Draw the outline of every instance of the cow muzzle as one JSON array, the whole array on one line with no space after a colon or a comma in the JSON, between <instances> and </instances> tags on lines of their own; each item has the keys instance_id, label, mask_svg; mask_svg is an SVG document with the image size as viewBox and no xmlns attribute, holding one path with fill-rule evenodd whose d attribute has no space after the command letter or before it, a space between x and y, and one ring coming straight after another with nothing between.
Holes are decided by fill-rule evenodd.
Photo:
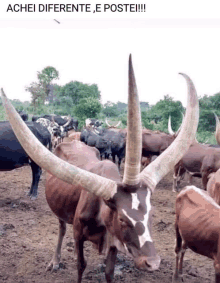
<instances>
[{"instance_id":1,"label":"cow muzzle","mask_svg":"<svg viewBox=\"0 0 220 283\"><path fill-rule=\"evenodd\" d=\"M158 270L160 265L161 259L158 255L151 257L141 256L137 258L134 259L135 264L138 269L150 271Z\"/></svg>"}]
</instances>

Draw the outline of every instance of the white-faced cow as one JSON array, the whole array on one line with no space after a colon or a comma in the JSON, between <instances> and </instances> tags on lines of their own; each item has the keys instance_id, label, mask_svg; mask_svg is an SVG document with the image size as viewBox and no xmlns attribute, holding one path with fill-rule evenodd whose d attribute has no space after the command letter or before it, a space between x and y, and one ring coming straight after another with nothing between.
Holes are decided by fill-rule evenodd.
<instances>
[{"instance_id":1,"label":"white-faced cow","mask_svg":"<svg viewBox=\"0 0 220 283\"><path fill-rule=\"evenodd\" d=\"M86 127L90 127L95 128L100 127L103 123L104 122L97 120L99 119L91 118L87 118L85 121Z\"/></svg>"},{"instance_id":2,"label":"white-faced cow","mask_svg":"<svg viewBox=\"0 0 220 283\"><path fill-rule=\"evenodd\" d=\"M58 143L58 139L61 138L61 131L60 127L55 121L51 121L45 118L40 118L36 120L36 123L38 123L47 128L51 135L51 139L55 148Z\"/></svg>"},{"instance_id":3,"label":"white-faced cow","mask_svg":"<svg viewBox=\"0 0 220 283\"><path fill-rule=\"evenodd\" d=\"M183 260L186 249L189 248L193 251L214 260L215 276L215 282L220 283L220 211L220 206L204 191L194 186L189 186L180 192L176 199L176 219L175 223L176 235L176 246L175 250L176 256L176 265L172 282L182 282L182 276Z\"/></svg>"},{"instance_id":4,"label":"white-faced cow","mask_svg":"<svg viewBox=\"0 0 220 283\"><path fill-rule=\"evenodd\" d=\"M46 197L49 205L60 221L58 244L51 262L47 268L58 269L61 255L61 247L66 228L66 223L73 224L78 273L78 283L82 281L82 275L86 267L83 249L84 242L88 240L94 243L98 248L100 252L105 252L107 257L105 274L107 282L112 282L117 251L120 250L133 256L136 266L143 269L152 271L158 269L160 264L160 258L156 252L151 234L152 212L150 198L157 184L174 166L186 151L194 138L198 123L199 108L195 88L188 76L182 74L187 82L189 94L185 121L179 134L174 143L153 162L140 173L140 165L142 146L142 133L140 107L132 64L130 56L129 63L128 122L125 165L123 181L121 180L118 168L114 163L108 160L100 161L99 154L95 148L89 147L82 142L76 141L60 144L56 149L54 155L42 146L31 134L2 91L2 95L7 114L14 130L20 141L31 156L37 162L48 172L46 186Z\"/></svg>"}]
</instances>

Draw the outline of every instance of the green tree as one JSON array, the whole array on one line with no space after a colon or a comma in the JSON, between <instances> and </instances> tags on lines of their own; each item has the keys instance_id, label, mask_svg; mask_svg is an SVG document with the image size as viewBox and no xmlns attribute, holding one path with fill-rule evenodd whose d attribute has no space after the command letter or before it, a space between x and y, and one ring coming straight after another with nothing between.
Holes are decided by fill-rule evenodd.
<instances>
[{"instance_id":1,"label":"green tree","mask_svg":"<svg viewBox=\"0 0 220 283\"><path fill-rule=\"evenodd\" d=\"M42 71L37 73L38 82L32 82L30 85L30 86L25 87L25 90L31 93L31 98L34 108L39 107L40 104L44 104L47 97L49 93L49 87L52 81L52 80L57 79L59 78L59 74L57 70L53 67L49 66L45 68Z\"/></svg>"},{"instance_id":2,"label":"green tree","mask_svg":"<svg viewBox=\"0 0 220 283\"><path fill-rule=\"evenodd\" d=\"M117 105L118 110L121 114L126 113L127 113L127 104L122 102L119 102L118 100Z\"/></svg>"},{"instance_id":3,"label":"green tree","mask_svg":"<svg viewBox=\"0 0 220 283\"><path fill-rule=\"evenodd\" d=\"M59 73L54 67L50 66L47 66L49 67L45 67L41 72L38 72L37 76L39 81L41 84L46 86L51 84L52 80L60 79L59 78Z\"/></svg>"},{"instance_id":4,"label":"green tree","mask_svg":"<svg viewBox=\"0 0 220 283\"><path fill-rule=\"evenodd\" d=\"M213 112L214 111L219 117L220 115L220 93L218 93L212 96L204 95L205 96L199 98L200 114L199 124L198 128L198 132L201 132L199 133L206 131L206 132L210 132L210 136L215 130L216 125L215 118Z\"/></svg>"},{"instance_id":5,"label":"green tree","mask_svg":"<svg viewBox=\"0 0 220 283\"><path fill-rule=\"evenodd\" d=\"M92 97L88 97L90 98L82 98L79 102L75 107L75 111L74 111L76 116L79 120L80 124L80 127L85 124L85 119L88 118L97 118L99 113L101 112L102 106L100 102L96 99Z\"/></svg>"},{"instance_id":6,"label":"green tree","mask_svg":"<svg viewBox=\"0 0 220 283\"><path fill-rule=\"evenodd\" d=\"M95 84L91 84L93 85L86 84L76 81L71 81L65 85L59 90L58 97L71 97L72 101L73 101L74 105L77 105L81 99L91 97L95 99L100 100L101 94L100 96L100 91L98 90L98 86Z\"/></svg>"},{"instance_id":7,"label":"green tree","mask_svg":"<svg viewBox=\"0 0 220 283\"><path fill-rule=\"evenodd\" d=\"M46 98L46 94L44 89L41 84L34 82L33 81L30 85L25 88L25 90L31 93L31 103L34 107L35 111L37 107L39 107L40 104L44 104Z\"/></svg>"},{"instance_id":8,"label":"green tree","mask_svg":"<svg viewBox=\"0 0 220 283\"><path fill-rule=\"evenodd\" d=\"M106 101L108 102L104 104L103 113L105 115L108 117L117 117L120 113L118 109L117 104L113 103L114 102Z\"/></svg>"},{"instance_id":9,"label":"green tree","mask_svg":"<svg viewBox=\"0 0 220 283\"><path fill-rule=\"evenodd\" d=\"M182 121L182 114L180 113L184 113L184 109L181 102L179 101L174 101L173 98L168 95L166 95L162 101L162 99L153 106L144 114L144 111L142 111L143 125L147 128L152 128L155 130L166 131L167 133L167 128L169 115L171 116L172 128L175 131L177 131ZM153 126L148 127L151 123Z\"/></svg>"},{"instance_id":10,"label":"green tree","mask_svg":"<svg viewBox=\"0 0 220 283\"><path fill-rule=\"evenodd\" d=\"M149 107L150 107L148 102L144 102L140 101L140 107L141 111L144 111L149 109Z\"/></svg>"}]
</instances>

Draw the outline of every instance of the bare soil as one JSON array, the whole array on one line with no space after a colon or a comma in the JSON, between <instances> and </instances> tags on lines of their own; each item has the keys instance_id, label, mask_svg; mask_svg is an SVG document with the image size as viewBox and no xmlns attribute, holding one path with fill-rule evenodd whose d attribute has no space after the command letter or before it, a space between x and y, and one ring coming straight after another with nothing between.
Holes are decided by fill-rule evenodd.
<instances>
[{"instance_id":1,"label":"bare soil","mask_svg":"<svg viewBox=\"0 0 220 283\"><path fill-rule=\"evenodd\" d=\"M1 179L0 180L0 282L21 283L37 282L38 283L64 283L77 282L76 259L74 252L74 247L72 227L68 226L62 249L62 257L59 271L53 272L45 271L47 265L52 258L57 241L58 233L58 221L56 217L50 210L45 198L44 188L45 182L45 173L44 171L39 186L39 194L38 199L34 201L30 200L27 195L31 182L31 170L28 166L9 172L0 172ZM152 203L154 207L153 236L156 248L162 259L161 265L159 270L154 272L147 272L136 269L132 260L119 253L115 270L115 282L166 283L170 283L174 267L175 256L174 251L175 242L174 221L175 217L174 206L176 194L172 192L172 173L169 173L158 185L152 198ZM214 282L214 270L212 261L187 250L184 262L184 282L199 283L205 283ZM88 241L85 246L85 256L87 260L87 267L84 273L83 282L105 282L104 271L103 257L98 255L98 253ZM201 188L201 183L200 179L194 179L193 184ZM185 180L181 184L182 189L187 184Z\"/></svg>"}]
</instances>

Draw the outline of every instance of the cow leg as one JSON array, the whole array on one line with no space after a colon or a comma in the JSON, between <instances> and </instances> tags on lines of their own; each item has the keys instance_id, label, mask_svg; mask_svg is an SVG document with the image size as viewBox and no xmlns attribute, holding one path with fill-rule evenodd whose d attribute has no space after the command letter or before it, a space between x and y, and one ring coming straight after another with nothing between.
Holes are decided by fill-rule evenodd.
<instances>
[{"instance_id":1,"label":"cow leg","mask_svg":"<svg viewBox=\"0 0 220 283\"><path fill-rule=\"evenodd\" d=\"M172 191L175 192L177 192L177 188L180 183L180 182L184 177L186 171L185 168L184 168L181 166L177 164L174 168L173 183L173 187Z\"/></svg>"},{"instance_id":2,"label":"cow leg","mask_svg":"<svg viewBox=\"0 0 220 283\"><path fill-rule=\"evenodd\" d=\"M52 151L52 141L50 139L49 144L49 150Z\"/></svg>"},{"instance_id":3,"label":"cow leg","mask_svg":"<svg viewBox=\"0 0 220 283\"><path fill-rule=\"evenodd\" d=\"M173 192L177 192L177 178L178 178L174 173L173 178L173 185L172 190Z\"/></svg>"},{"instance_id":4,"label":"cow leg","mask_svg":"<svg viewBox=\"0 0 220 283\"><path fill-rule=\"evenodd\" d=\"M176 224L176 245L175 249L176 257L176 262L175 271L173 275L172 282L172 283L181 282L182 278L179 277L180 271L180 262L179 262L182 246L182 240L181 236L179 232L178 226ZM182 271L181 269L181 273L182 275Z\"/></svg>"},{"instance_id":5,"label":"cow leg","mask_svg":"<svg viewBox=\"0 0 220 283\"><path fill-rule=\"evenodd\" d=\"M173 186L172 190L173 192L177 192L177 181L179 174L180 168L181 167L177 164L174 168L173 182Z\"/></svg>"},{"instance_id":6,"label":"cow leg","mask_svg":"<svg viewBox=\"0 0 220 283\"><path fill-rule=\"evenodd\" d=\"M192 184L193 175L189 172L188 173L188 184Z\"/></svg>"},{"instance_id":7,"label":"cow leg","mask_svg":"<svg viewBox=\"0 0 220 283\"><path fill-rule=\"evenodd\" d=\"M117 248L115 246L111 246L113 247L110 247L107 257L106 262L105 275L107 283L111 283L113 281L114 277L114 271L115 263L117 255Z\"/></svg>"},{"instance_id":8,"label":"cow leg","mask_svg":"<svg viewBox=\"0 0 220 283\"><path fill-rule=\"evenodd\" d=\"M116 158L115 160L116 155L114 154L112 154L112 160L115 164L116 162Z\"/></svg>"},{"instance_id":9,"label":"cow leg","mask_svg":"<svg viewBox=\"0 0 220 283\"><path fill-rule=\"evenodd\" d=\"M120 167L122 158L120 157L118 157L118 168L120 171Z\"/></svg>"},{"instance_id":10,"label":"cow leg","mask_svg":"<svg viewBox=\"0 0 220 283\"><path fill-rule=\"evenodd\" d=\"M52 271L55 270L59 269L59 265L61 256L61 250L63 239L65 235L66 231L66 223L63 221L59 219L59 233L57 246L53 257L51 261L48 265L46 269L46 271L52 269Z\"/></svg>"},{"instance_id":11,"label":"cow leg","mask_svg":"<svg viewBox=\"0 0 220 283\"><path fill-rule=\"evenodd\" d=\"M87 264L85 259L84 257L84 253L83 249L84 239L80 238L82 239L79 239L75 240L75 246L77 257L77 261L78 277L78 281L76 282L81 283L82 279L82 276Z\"/></svg>"},{"instance_id":12,"label":"cow leg","mask_svg":"<svg viewBox=\"0 0 220 283\"><path fill-rule=\"evenodd\" d=\"M183 264L183 260L186 250L187 246L185 242L182 246L180 259L179 266L179 274L181 277L182 278L182 272L183 274L182 270ZM180 281L182 282L184 280Z\"/></svg>"},{"instance_id":13,"label":"cow leg","mask_svg":"<svg viewBox=\"0 0 220 283\"><path fill-rule=\"evenodd\" d=\"M38 190L38 186L40 178L42 171L42 170L36 163L31 160L30 167L31 165L32 173L32 183L31 188L28 195L29 195L32 200L33 198L33 200L37 198Z\"/></svg>"},{"instance_id":14,"label":"cow leg","mask_svg":"<svg viewBox=\"0 0 220 283\"><path fill-rule=\"evenodd\" d=\"M204 189L205 191L206 189L206 188L208 181L208 175L212 172L208 171L210 172L205 171L207 172L202 172L202 181Z\"/></svg>"}]
</instances>

